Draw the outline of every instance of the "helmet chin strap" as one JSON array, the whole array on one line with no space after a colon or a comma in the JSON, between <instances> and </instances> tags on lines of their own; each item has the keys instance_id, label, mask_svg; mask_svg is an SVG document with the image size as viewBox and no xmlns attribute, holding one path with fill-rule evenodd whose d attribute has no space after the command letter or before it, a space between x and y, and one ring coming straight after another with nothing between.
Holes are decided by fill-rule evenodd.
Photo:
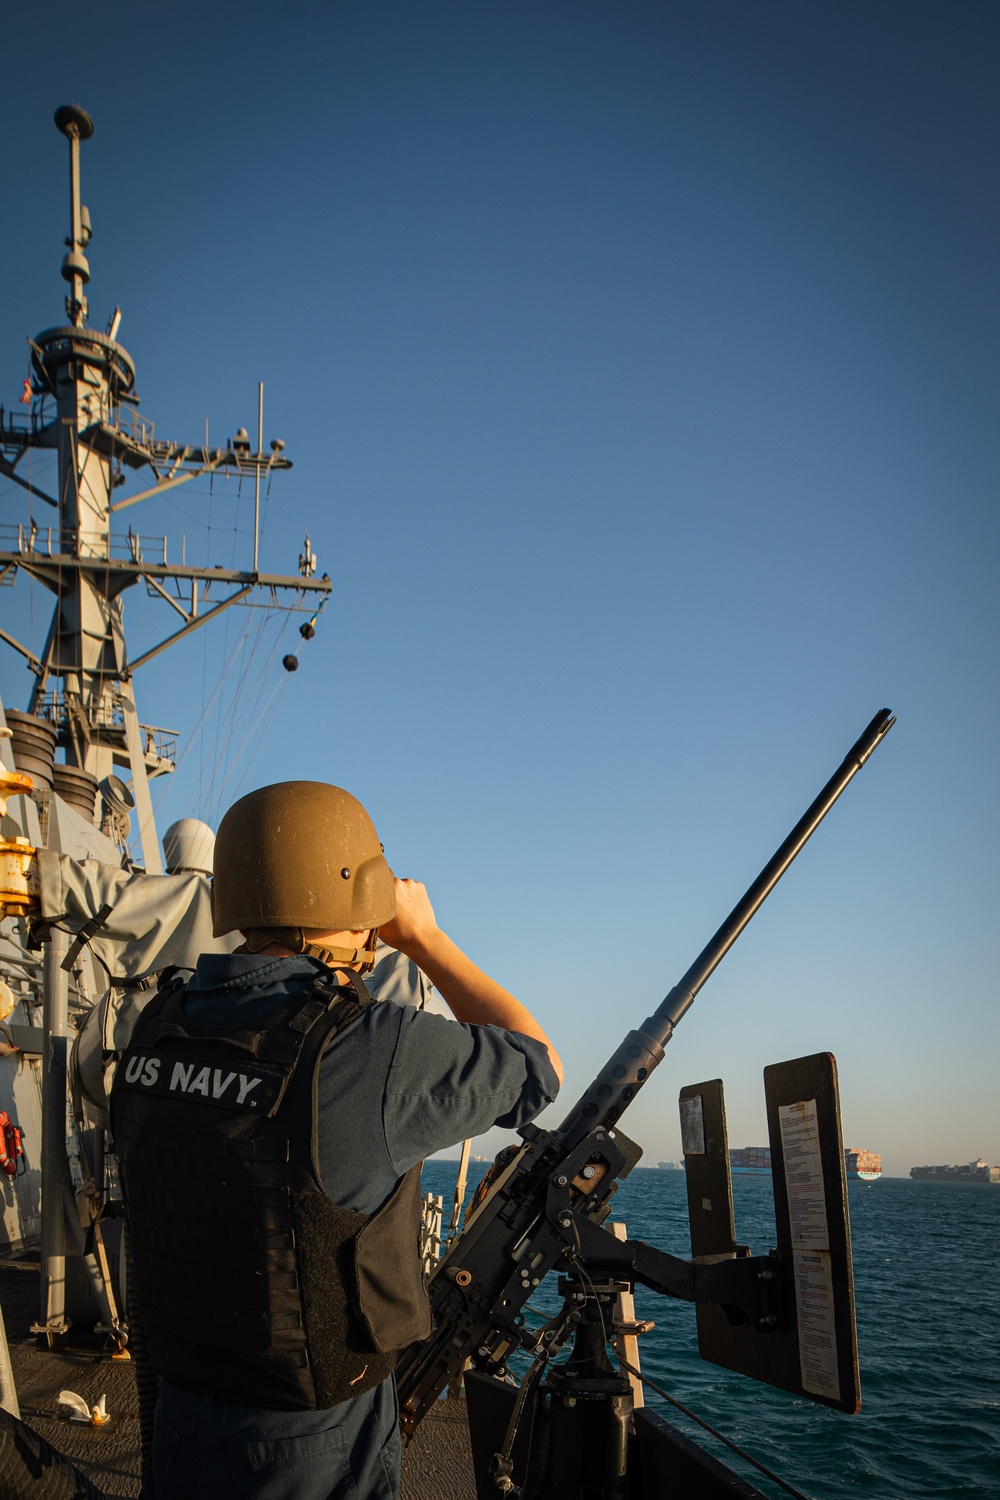
<instances>
[{"instance_id":1,"label":"helmet chin strap","mask_svg":"<svg viewBox=\"0 0 1000 1500\"><path fill-rule=\"evenodd\" d=\"M302 927L257 929L246 933L243 949L248 952L258 953L275 943L298 953L304 953L317 958L330 968L345 965L358 966L359 973L366 974L374 969L377 938L377 929L371 930L364 946L360 948L349 948L337 946L327 946L307 939Z\"/></svg>"}]
</instances>

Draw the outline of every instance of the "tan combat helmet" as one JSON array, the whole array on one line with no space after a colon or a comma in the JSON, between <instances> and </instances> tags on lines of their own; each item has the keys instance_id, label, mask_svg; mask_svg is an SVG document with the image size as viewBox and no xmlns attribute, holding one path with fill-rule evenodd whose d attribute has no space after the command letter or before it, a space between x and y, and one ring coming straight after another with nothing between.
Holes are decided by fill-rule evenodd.
<instances>
[{"instance_id":1,"label":"tan combat helmet","mask_svg":"<svg viewBox=\"0 0 1000 1500\"><path fill-rule=\"evenodd\" d=\"M266 786L241 798L226 813L219 828L214 853L213 918L216 937L239 928L246 933L249 951L259 951L275 941L298 952L311 952L327 963L362 963L371 968L377 927L391 919L395 911L394 879L373 824L363 805L342 788L316 782L295 781ZM309 931L371 930L366 949L329 948L308 939Z\"/></svg>"}]
</instances>

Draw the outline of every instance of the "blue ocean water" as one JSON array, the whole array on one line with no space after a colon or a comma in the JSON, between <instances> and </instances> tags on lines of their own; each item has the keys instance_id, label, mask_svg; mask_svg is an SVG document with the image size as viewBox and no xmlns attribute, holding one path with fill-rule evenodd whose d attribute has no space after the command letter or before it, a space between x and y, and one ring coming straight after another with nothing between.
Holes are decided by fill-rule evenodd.
<instances>
[{"instance_id":1,"label":"blue ocean water","mask_svg":"<svg viewBox=\"0 0 1000 1500\"><path fill-rule=\"evenodd\" d=\"M862 1385L862 1411L853 1418L790 1396L703 1362L697 1353L693 1307L636 1289L637 1314L657 1323L640 1341L641 1368L675 1397L814 1500L843 1500L860 1494L877 1498L1000 1496L1000 1187L969 1187L884 1178L873 1184L852 1182L849 1189ZM684 1173L639 1168L620 1188L611 1217L624 1221L630 1234L678 1255L689 1255ZM739 1176L733 1182L738 1239L764 1254L775 1242L770 1178ZM778 1489L647 1389L647 1402L767 1494L782 1495ZM431 1161L424 1168L424 1190L443 1193L447 1210L454 1188L456 1164ZM551 1278L532 1301L545 1309L555 1304L555 1278Z\"/></svg>"}]
</instances>

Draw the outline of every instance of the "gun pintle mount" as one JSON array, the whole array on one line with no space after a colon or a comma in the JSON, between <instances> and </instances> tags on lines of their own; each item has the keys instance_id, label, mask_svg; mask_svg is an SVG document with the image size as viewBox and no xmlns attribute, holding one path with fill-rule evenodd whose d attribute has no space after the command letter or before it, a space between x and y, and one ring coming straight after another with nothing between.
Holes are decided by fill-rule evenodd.
<instances>
[{"instance_id":1,"label":"gun pintle mount","mask_svg":"<svg viewBox=\"0 0 1000 1500\"><path fill-rule=\"evenodd\" d=\"M704 1357L841 1410L857 1411L859 1396L847 1212L835 1064L826 1053L766 1070L779 1246L775 1254L755 1257L735 1242L721 1083L684 1090L685 1145L694 1257L686 1261L638 1241L619 1240L602 1227L618 1184L640 1160L641 1150L618 1129L619 1118L664 1056L664 1048L700 989L843 791L896 721L883 709L869 724L836 771L698 957L646 1022L629 1033L556 1131L524 1127L521 1147L497 1174L435 1272L429 1287L434 1324L431 1337L403 1352L396 1374L404 1433L409 1434L469 1357L484 1376L504 1375L509 1354L524 1350L541 1369L575 1329L574 1371L586 1368L615 1411L613 1450L621 1452L621 1401L627 1401L627 1380L613 1371L595 1333L603 1289L634 1282L698 1305L700 1349ZM529 1330L521 1309L541 1280L555 1267L563 1272L564 1314L539 1330ZM713 1235L697 1228L696 1182L730 1206ZM796 1215L797 1193L788 1192L792 1164L814 1184L811 1222ZM570 1365L551 1366L546 1390L564 1395L559 1407L575 1407L562 1390ZM510 1476L511 1438L493 1479L504 1494L518 1488ZM826 1299L828 1327L812 1327L803 1310L817 1298ZM689 1127L700 1111L701 1137Z\"/></svg>"}]
</instances>

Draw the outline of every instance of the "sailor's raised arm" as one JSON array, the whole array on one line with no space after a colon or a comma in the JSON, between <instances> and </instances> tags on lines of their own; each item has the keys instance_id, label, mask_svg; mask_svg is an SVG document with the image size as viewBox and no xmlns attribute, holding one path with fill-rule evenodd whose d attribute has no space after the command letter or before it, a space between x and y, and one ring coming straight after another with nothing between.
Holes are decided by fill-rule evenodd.
<instances>
[{"instance_id":1,"label":"sailor's raised arm","mask_svg":"<svg viewBox=\"0 0 1000 1500\"><path fill-rule=\"evenodd\" d=\"M546 1047L551 1064L561 1085L564 1076L561 1061L548 1035L526 1007L475 964L438 925L432 905L423 884L416 880L395 878L396 909L394 917L379 927L380 935L390 944L408 956L430 979L459 1021L477 1025L492 1025L530 1037Z\"/></svg>"}]
</instances>

